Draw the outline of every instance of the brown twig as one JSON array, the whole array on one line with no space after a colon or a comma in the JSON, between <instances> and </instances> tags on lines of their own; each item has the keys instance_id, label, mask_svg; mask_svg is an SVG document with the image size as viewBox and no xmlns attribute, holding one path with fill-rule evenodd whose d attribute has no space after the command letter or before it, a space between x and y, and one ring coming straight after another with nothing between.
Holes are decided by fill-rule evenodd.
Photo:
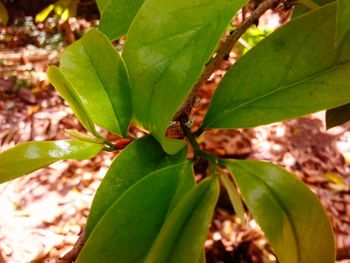
<instances>
[{"instance_id":1,"label":"brown twig","mask_svg":"<svg viewBox=\"0 0 350 263\"><path fill-rule=\"evenodd\" d=\"M240 26L224 39L217 50L216 54L207 64L199 80L196 84L192 90L190 94L180 109L175 115L174 120L184 123L187 122L193 104L196 98L196 93L213 73L218 69L220 64L230 53L232 49L237 42L244 33L253 25L257 25L261 16L268 10L277 7L281 3L285 1L281 0L267 0L262 2L246 20L242 22Z\"/></svg>"},{"instance_id":2,"label":"brown twig","mask_svg":"<svg viewBox=\"0 0 350 263\"><path fill-rule=\"evenodd\" d=\"M73 248L60 259L59 258L58 263L69 263L74 262L77 258L80 252L84 245L85 241L85 226L81 228L81 232L79 233L79 237Z\"/></svg>"}]
</instances>

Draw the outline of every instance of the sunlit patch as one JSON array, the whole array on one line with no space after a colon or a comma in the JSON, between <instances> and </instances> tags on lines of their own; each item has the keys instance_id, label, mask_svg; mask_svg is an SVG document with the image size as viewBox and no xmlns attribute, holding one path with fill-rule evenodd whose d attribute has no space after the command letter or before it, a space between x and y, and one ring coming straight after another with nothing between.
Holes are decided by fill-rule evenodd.
<instances>
[{"instance_id":1,"label":"sunlit patch","mask_svg":"<svg viewBox=\"0 0 350 263\"><path fill-rule=\"evenodd\" d=\"M62 157L78 150L78 147L72 145L65 141L56 141L55 143L56 149L53 149L48 152L49 155L54 158L62 158Z\"/></svg>"},{"instance_id":2,"label":"sunlit patch","mask_svg":"<svg viewBox=\"0 0 350 263\"><path fill-rule=\"evenodd\" d=\"M29 146L24 155L26 158L31 159L36 159L41 157L40 147L34 146L36 145L33 145Z\"/></svg>"}]
</instances>

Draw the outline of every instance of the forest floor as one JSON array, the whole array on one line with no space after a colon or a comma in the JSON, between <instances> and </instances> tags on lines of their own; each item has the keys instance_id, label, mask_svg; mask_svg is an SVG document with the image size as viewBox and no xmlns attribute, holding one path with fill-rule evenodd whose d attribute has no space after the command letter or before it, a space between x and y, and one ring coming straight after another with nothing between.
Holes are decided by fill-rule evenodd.
<instances>
[{"instance_id":1,"label":"forest floor","mask_svg":"<svg viewBox=\"0 0 350 263\"><path fill-rule=\"evenodd\" d=\"M24 177L0 185L0 251L6 262L54 262L72 248L78 237L81 227L85 224L92 198L116 153L103 152L90 161L62 161ZM350 261L350 123L326 131L324 123L324 111L310 116L252 129L224 130L212 130L204 133L199 139L203 149L222 157L249 158L271 161L281 165L301 178L320 199L326 209L331 220L336 238L338 255L345 263ZM65 102L59 96L48 83L45 73L48 65L58 63L64 40L53 24L35 25L29 17L23 25L0 28L0 152L22 142L30 140L55 140L69 138L63 130L74 128L82 129ZM234 214L226 195L222 194L214 216L206 244L207 262L277 262L262 232L248 213L246 216L247 222L242 225ZM236 57L234 53L207 82L200 92L201 102L198 108L194 111L195 126L201 121L218 82ZM82 20L71 20L76 35L95 23ZM203 161L196 166L197 175L202 175L207 165ZM132 131L137 137L137 129Z\"/></svg>"}]
</instances>

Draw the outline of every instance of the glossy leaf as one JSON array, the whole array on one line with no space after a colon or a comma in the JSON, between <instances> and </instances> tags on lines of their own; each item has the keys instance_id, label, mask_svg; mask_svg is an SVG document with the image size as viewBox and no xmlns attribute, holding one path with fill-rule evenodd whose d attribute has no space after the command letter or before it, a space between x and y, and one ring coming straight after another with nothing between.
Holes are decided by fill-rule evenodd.
<instances>
[{"instance_id":1,"label":"glossy leaf","mask_svg":"<svg viewBox=\"0 0 350 263\"><path fill-rule=\"evenodd\" d=\"M230 69L221 82L214 96L203 124L204 128L241 128L257 126L300 116L321 110L336 107L348 103L350 99L350 80L348 76L350 72L350 41L344 42L338 50L335 46L335 24L336 4L329 4L290 22L264 39L248 52Z\"/></svg>"},{"instance_id":2,"label":"glossy leaf","mask_svg":"<svg viewBox=\"0 0 350 263\"><path fill-rule=\"evenodd\" d=\"M129 83L127 74L124 63L119 55L108 39L100 32L96 29L92 29L80 39L64 50L61 60L60 69L76 90L94 122L104 128L115 133L125 136L127 131L132 109L131 104Z\"/></svg>"},{"instance_id":3,"label":"glossy leaf","mask_svg":"<svg viewBox=\"0 0 350 263\"><path fill-rule=\"evenodd\" d=\"M247 1L241 0L219 0L215 1L201 0L190 1L186 0L169 1L157 0L147 0L136 16L130 28L123 55L129 70L134 114L139 123L152 132L157 139L162 145L166 152L173 153L179 150L178 140L170 139L164 137L168 124L189 93L199 76L205 65L209 60L218 41L232 17L242 6Z\"/></svg>"},{"instance_id":4,"label":"glossy leaf","mask_svg":"<svg viewBox=\"0 0 350 263\"><path fill-rule=\"evenodd\" d=\"M189 263L198 262L201 256L204 242L208 232L208 227L211 221L212 216L219 194L219 186L216 177L212 177L203 181L198 185L189 193L182 200L169 216L165 222L159 234L147 256L143 263Z\"/></svg>"},{"instance_id":5,"label":"glossy leaf","mask_svg":"<svg viewBox=\"0 0 350 263\"><path fill-rule=\"evenodd\" d=\"M327 129L329 129L336 126L341 125L349 121L350 119L350 104L348 104L332 109L326 111L326 125Z\"/></svg>"},{"instance_id":6,"label":"glossy leaf","mask_svg":"<svg viewBox=\"0 0 350 263\"><path fill-rule=\"evenodd\" d=\"M312 11L312 8L308 7L310 6L308 5L303 4L298 1L297 0L296 5L293 10L293 18L296 18L308 12ZM311 1L315 3L317 5L321 6L337 1L335 0L308 0L306 1Z\"/></svg>"},{"instance_id":7,"label":"glossy leaf","mask_svg":"<svg viewBox=\"0 0 350 263\"><path fill-rule=\"evenodd\" d=\"M0 153L0 183L11 180L34 171L48 165L61 160L73 159L80 160L91 158L102 150L103 145L99 144L70 140L64 141L53 141L31 142L20 144L10 149Z\"/></svg>"},{"instance_id":8,"label":"glossy leaf","mask_svg":"<svg viewBox=\"0 0 350 263\"><path fill-rule=\"evenodd\" d=\"M338 0L337 19L337 39L336 37L337 43L339 43L350 30L350 1L348 0Z\"/></svg>"},{"instance_id":9,"label":"glossy leaf","mask_svg":"<svg viewBox=\"0 0 350 263\"><path fill-rule=\"evenodd\" d=\"M183 163L158 170L141 179L130 188L107 210L94 229L87 240L78 258L77 262L112 262L135 263L142 262L153 241L157 236L177 192L178 188L185 179L184 177L192 177L191 173L188 174L180 172L183 170Z\"/></svg>"},{"instance_id":10,"label":"glossy leaf","mask_svg":"<svg viewBox=\"0 0 350 263\"><path fill-rule=\"evenodd\" d=\"M137 140L132 143L118 155L112 163L107 173L103 179L95 195L87 222L86 231L86 236L90 236L89 235L100 219L113 204L117 200L121 197L123 193L133 186L137 182L153 171L168 166L182 162L186 159L183 154L178 160L175 156L170 161L169 158L160 147L159 143L149 136ZM129 165L131 161L133 165ZM185 169L189 169L187 165Z\"/></svg>"},{"instance_id":11,"label":"glossy leaf","mask_svg":"<svg viewBox=\"0 0 350 263\"><path fill-rule=\"evenodd\" d=\"M117 39L126 34L135 16L140 8L144 2L144 0L111 0L107 1L97 1L101 16L99 25L99 29L103 32L112 40Z\"/></svg>"},{"instance_id":12,"label":"glossy leaf","mask_svg":"<svg viewBox=\"0 0 350 263\"><path fill-rule=\"evenodd\" d=\"M227 192L229 198L236 214L240 219L243 224L245 222L244 213L244 208L240 195L235 187L235 185L229 180L225 174L220 174L220 180L222 183Z\"/></svg>"},{"instance_id":13,"label":"glossy leaf","mask_svg":"<svg viewBox=\"0 0 350 263\"><path fill-rule=\"evenodd\" d=\"M232 172L240 189L246 204L268 239L280 262L285 263L305 263L316 262L331 263L335 262L335 244L331 226L327 216L317 197L307 188L307 186L296 177L280 167L271 163L251 160L239 161L227 162L227 166Z\"/></svg>"},{"instance_id":14,"label":"glossy leaf","mask_svg":"<svg viewBox=\"0 0 350 263\"><path fill-rule=\"evenodd\" d=\"M48 77L50 81L57 91L67 102L77 118L87 131L91 132L94 135L99 138L101 137L97 132L94 124L88 112L72 85L62 73L60 69L55 66L50 66L48 69Z\"/></svg>"}]
</instances>

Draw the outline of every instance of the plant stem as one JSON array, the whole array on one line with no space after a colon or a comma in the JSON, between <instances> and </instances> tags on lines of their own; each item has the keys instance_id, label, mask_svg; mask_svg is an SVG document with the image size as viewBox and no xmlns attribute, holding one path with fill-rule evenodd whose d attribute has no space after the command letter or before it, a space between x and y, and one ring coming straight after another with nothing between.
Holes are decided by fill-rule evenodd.
<instances>
[{"instance_id":1,"label":"plant stem","mask_svg":"<svg viewBox=\"0 0 350 263\"><path fill-rule=\"evenodd\" d=\"M189 141L193 148L195 155L195 157L201 157L208 160L213 166L217 163L217 158L211 154L200 149L200 147L198 143L194 134L192 133L191 132L189 128L184 125L182 125L182 127L184 134L189 140Z\"/></svg>"},{"instance_id":2,"label":"plant stem","mask_svg":"<svg viewBox=\"0 0 350 263\"><path fill-rule=\"evenodd\" d=\"M237 42L240 38L249 28L251 26L258 23L260 17L269 9L277 7L284 0L267 0L262 2L246 20L235 30L231 34L227 36L219 47L217 51L215 56L207 63L205 68L200 78L192 90L190 94L180 109L175 115L174 120L178 121L181 123L187 122L189 114L196 98L196 94L198 91L211 75L218 69L220 64L224 59L225 57L229 55L232 49Z\"/></svg>"},{"instance_id":3,"label":"plant stem","mask_svg":"<svg viewBox=\"0 0 350 263\"><path fill-rule=\"evenodd\" d=\"M106 139L103 140L104 144L105 144L109 146L109 151L113 151L118 150L120 149L117 147L112 143Z\"/></svg>"}]
</instances>

